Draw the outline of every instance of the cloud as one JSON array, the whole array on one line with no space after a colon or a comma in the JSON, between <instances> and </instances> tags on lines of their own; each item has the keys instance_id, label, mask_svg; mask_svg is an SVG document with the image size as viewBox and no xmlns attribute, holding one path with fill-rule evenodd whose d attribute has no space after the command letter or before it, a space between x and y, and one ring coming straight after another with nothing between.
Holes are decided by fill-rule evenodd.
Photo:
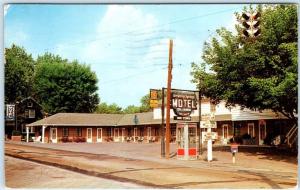
<instances>
[{"instance_id":1,"label":"cloud","mask_svg":"<svg viewBox=\"0 0 300 190\"><path fill-rule=\"evenodd\" d=\"M9 4L5 4L4 7L4 15L5 17L7 13L10 6Z\"/></svg>"},{"instance_id":2,"label":"cloud","mask_svg":"<svg viewBox=\"0 0 300 190\"><path fill-rule=\"evenodd\" d=\"M102 101L110 103L114 102L124 107L130 104L134 104L138 105L141 97L149 92L149 88L159 88L166 86L169 42L169 38L173 37L174 41L174 68L173 77L174 87L189 89L195 88L190 82L190 63L195 60L198 60L200 56L200 44L193 39L185 39L174 36L170 36L170 30L168 25L162 26L156 17L143 11L136 6L130 5L109 5L104 15L95 26L93 40L78 46L71 46L60 44L57 47L57 52L61 55L66 55L67 58L77 58L80 62L90 63L92 70L96 72L99 80L99 93ZM181 67L177 64L183 64Z\"/></svg>"},{"instance_id":3,"label":"cloud","mask_svg":"<svg viewBox=\"0 0 300 190\"><path fill-rule=\"evenodd\" d=\"M142 40L151 36L147 35L136 37L136 33L145 33L152 30L156 26L158 22L153 15L144 13L139 9L133 6L129 5L110 5L107 10L105 14L97 26L96 40L86 46L83 53L83 58L88 59L92 58L92 61L107 60L116 59L121 60L127 60L130 49L127 47L134 47L136 39Z\"/></svg>"}]
</instances>

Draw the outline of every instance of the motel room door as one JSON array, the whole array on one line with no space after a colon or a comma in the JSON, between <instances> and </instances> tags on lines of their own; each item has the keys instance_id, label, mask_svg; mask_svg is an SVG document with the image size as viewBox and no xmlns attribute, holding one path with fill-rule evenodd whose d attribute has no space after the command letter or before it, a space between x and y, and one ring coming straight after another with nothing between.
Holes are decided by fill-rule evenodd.
<instances>
[{"instance_id":1,"label":"motel room door","mask_svg":"<svg viewBox=\"0 0 300 190\"><path fill-rule=\"evenodd\" d=\"M97 142L102 142L102 128L97 128Z\"/></svg>"},{"instance_id":2,"label":"motel room door","mask_svg":"<svg viewBox=\"0 0 300 190\"><path fill-rule=\"evenodd\" d=\"M92 143L92 128L87 128L87 142Z\"/></svg>"},{"instance_id":3,"label":"motel room door","mask_svg":"<svg viewBox=\"0 0 300 190\"><path fill-rule=\"evenodd\" d=\"M266 121L264 120L259 120L259 145L263 145L264 144L264 140L266 137Z\"/></svg>"},{"instance_id":4,"label":"motel room door","mask_svg":"<svg viewBox=\"0 0 300 190\"><path fill-rule=\"evenodd\" d=\"M50 128L50 139L52 143L57 143L57 128Z\"/></svg>"}]
</instances>

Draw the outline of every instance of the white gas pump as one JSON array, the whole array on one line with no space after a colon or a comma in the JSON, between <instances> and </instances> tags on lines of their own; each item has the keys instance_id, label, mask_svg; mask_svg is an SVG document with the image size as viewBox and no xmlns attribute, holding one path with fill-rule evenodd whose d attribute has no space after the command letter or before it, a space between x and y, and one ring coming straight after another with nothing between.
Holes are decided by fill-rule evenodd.
<instances>
[{"instance_id":1,"label":"white gas pump","mask_svg":"<svg viewBox=\"0 0 300 190\"><path fill-rule=\"evenodd\" d=\"M189 160L193 160L197 159L197 124L193 123L178 123L176 129L177 152L177 157L178 159Z\"/></svg>"}]
</instances>

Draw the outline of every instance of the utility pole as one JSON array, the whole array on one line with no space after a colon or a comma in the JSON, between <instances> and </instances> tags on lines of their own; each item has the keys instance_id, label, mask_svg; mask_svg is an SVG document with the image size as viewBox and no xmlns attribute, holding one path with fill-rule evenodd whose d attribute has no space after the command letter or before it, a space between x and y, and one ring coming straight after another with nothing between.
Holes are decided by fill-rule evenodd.
<instances>
[{"instance_id":1,"label":"utility pole","mask_svg":"<svg viewBox=\"0 0 300 190\"><path fill-rule=\"evenodd\" d=\"M164 92L165 88L162 88L162 96L161 111L162 122L161 125L161 157L165 157L165 136L164 117L165 113L164 115L165 108L164 103Z\"/></svg>"},{"instance_id":2,"label":"utility pole","mask_svg":"<svg viewBox=\"0 0 300 190\"><path fill-rule=\"evenodd\" d=\"M202 134L201 121L202 117L201 119L201 103L202 99L200 90L199 91L199 95L198 93L199 97L199 111L198 109L199 113L198 111L199 117L199 148L198 146L199 151L199 155L202 155Z\"/></svg>"},{"instance_id":3,"label":"utility pole","mask_svg":"<svg viewBox=\"0 0 300 190\"><path fill-rule=\"evenodd\" d=\"M172 56L173 44L173 40L170 39L169 46L169 56L168 73L167 90L167 103L166 124L166 158L168 159L170 155L170 112L171 94L171 90L172 72Z\"/></svg>"}]
</instances>

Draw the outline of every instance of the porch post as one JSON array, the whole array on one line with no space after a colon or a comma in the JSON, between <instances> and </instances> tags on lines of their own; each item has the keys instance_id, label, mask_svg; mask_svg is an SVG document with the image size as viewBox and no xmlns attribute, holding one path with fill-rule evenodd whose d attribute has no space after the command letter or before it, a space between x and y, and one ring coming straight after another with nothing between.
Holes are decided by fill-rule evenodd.
<instances>
[{"instance_id":1,"label":"porch post","mask_svg":"<svg viewBox=\"0 0 300 190\"><path fill-rule=\"evenodd\" d=\"M42 143L45 143L45 130L46 126L43 125L42 128Z\"/></svg>"},{"instance_id":2,"label":"porch post","mask_svg":"<svg viewBox=\"0 0 300 190\"><path fill-rule=\"evenodd\" d=\"M30 127L26 126L26 141L28 144L29 140L29 128Z\"/></svg>"}]
</instances>

